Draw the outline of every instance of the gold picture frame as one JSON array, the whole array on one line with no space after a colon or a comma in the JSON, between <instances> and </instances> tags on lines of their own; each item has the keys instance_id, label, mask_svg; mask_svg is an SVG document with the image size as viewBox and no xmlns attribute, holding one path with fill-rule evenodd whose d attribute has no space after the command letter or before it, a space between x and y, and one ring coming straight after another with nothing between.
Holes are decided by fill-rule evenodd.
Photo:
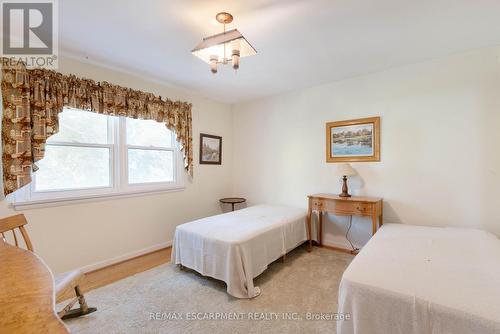
<instances>
[{"instance_id":1,"label":"gold picture frame","mask_svg":"<svg viewBox=\"0 0 500 334\"><path fill-rule=\"evenodd\" d=\"M372 117L368 118L350 120L333 122L326 123L326 162L330 163L345 162L373 162L380 161L380 117Z\"/></svg>"}]
</instances>

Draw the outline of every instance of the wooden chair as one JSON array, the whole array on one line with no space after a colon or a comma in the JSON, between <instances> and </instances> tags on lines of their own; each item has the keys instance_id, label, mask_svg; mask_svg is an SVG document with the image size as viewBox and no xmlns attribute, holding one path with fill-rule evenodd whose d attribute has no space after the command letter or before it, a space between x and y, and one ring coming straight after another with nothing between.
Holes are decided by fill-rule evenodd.
<instances>
[{"instance_id":1,"label":"wooden chair","mask_svg":"<svg viewBox=\"0 0 500 334\"><path fill-rule=\"evenodd\" d=\"M77 317L91 313L97 310L96 308L88 307L83 294L79 285L84 275L80 270L74 270L55 276L55 285L56 299L62 296L70 290L75 290L76 297L72 299L68 305L58 312L59 317L62 319L67 319ZM3 238L3 242L7 242L5 233L9 231L12 233L15 246L20 247L16 230L17 228L19 230L24 240L25 246L29 251L34 252L33 247L26 230L24 226L28 223L23 213L6 218L0 219L0 232ZM74 305L78 300L80 307L78 308L72 309Z\"/></svg>"}]
</instances>

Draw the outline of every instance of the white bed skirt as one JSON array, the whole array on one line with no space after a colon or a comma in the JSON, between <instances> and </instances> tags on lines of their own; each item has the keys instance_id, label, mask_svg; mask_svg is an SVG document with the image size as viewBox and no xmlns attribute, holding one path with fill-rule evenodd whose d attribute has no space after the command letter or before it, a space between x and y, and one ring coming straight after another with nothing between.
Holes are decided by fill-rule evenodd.
<instances>
[{"instance_id":1,"label":"white bed skirt","mask_svg":"<svg viewBox=\"0 0 500 334\"><path fill-rule=\"evenodd\" d=\"M260 289L253 284L253 279L264 271L268 265L302 243L307 239L306 226L306 210L281 206L258 205L241 210L205 218L180 225L176 228L172 256L173 262L195 270L203 275L215 278L224 281L227 285L227 292L231 295L238 298L252 298L260 295Z\"/></svg>"}]
</instances>

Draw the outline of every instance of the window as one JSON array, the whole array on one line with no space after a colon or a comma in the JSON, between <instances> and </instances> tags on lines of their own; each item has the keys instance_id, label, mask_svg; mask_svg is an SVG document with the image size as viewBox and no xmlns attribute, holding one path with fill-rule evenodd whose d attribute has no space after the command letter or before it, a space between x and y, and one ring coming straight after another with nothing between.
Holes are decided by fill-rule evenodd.
<instances>
[{"instance_id":1,"label":"window","mask_svg":"<svg viewBox=\"0 0 500 334\"><path fill-rule=\"evenodd\" d=\"M136 184L158 182L171 182L175 181L173 164L174 160L174 151L172 147L174 139L170 131L167 130L164 124L153 121L149 121L130 119L126 119L126 138L128 169L127 171L129 184Z\"/></svg>"},{"instance_id":2,"label":"window","mask_svg":"<svg viewBox=\"0 0 500 334\"><path fill-rule=\"evenodd\" d=\"M117 195L176 189L183 188L182 158L176 142L174 133L166 128L165 124L150 120L139 120L122 117L107 116L81 110L65 108L59 117L59 132L47 139L44 158L37 162L39 169L32 177L32 183L15 193L15 202L19 204L37 202Z\"/></svg>"}]
</instances>

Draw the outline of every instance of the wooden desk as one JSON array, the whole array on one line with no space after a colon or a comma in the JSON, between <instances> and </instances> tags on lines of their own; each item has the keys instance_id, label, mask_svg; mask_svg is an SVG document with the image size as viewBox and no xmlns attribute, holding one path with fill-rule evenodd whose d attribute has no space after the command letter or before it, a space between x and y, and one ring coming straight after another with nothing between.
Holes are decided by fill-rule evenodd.
<instances>
[{"instance_id":1,"label":"wooden desk","mask_svg":"<svg viewBox=\"0 0 500 334\"><path fill-rule=\"evenodd\" d=\"M70 333L67 328L57 315L55 308L54 279L51 272L42 260L35 254L27 250L9 245L0 240L0 325L0 333Z\"/></svg>"},{"instance_id":2,"label":"wooden desk","mask_svg":"<svg viewBox=\"0 0 500 334\"><path fill-rule=\"evenodd\" d=\"M371 217L372 221L372 235L375 234L378 228L377 219L381 227L383 223L383 198L361 197L339 197L338 195L328 194L315 194L308 196L308 208L307 221L309 245L308 251L311 251L312 247L312 217L313 211L318 211L318 240L319 246L322 246L322 216L323 212L328 212L335 215L354 216L360 216Z\"/></svg>"}]
</instances>

